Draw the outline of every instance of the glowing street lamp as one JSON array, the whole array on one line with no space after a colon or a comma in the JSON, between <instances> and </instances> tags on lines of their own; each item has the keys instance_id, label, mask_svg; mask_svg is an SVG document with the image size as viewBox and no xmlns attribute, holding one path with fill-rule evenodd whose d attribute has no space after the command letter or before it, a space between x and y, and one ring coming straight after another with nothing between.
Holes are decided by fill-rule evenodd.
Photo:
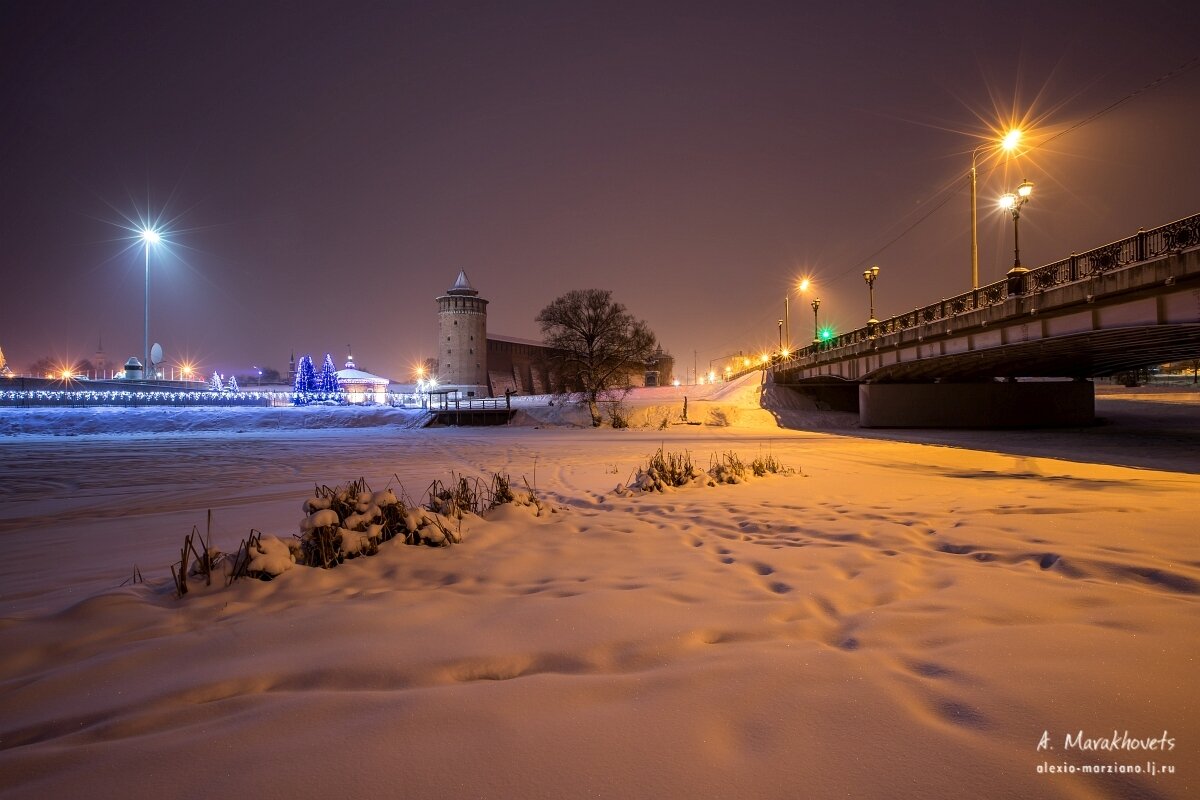
<instances>
[{"instance_id":1,"label":"glowing street lamp","mask_svg":"<svg viewBox=\"0 0 1200 800\"><path fill-rule=\"evenodd\" d=\"M875 317L873 298L873 286L880 272L880 268L876 265L864 271L863 276L869 290L869 303L870 313L867 325L872 326L876 325L878 321Z\"/></svg>"},{"instance_id":2,"label":"glowing street lamp","mask_svg":"<svg viewBox=\"0 0 1200 800\"><path fill-rule=\"evenodd\" d=\"M1021 293L1022 277L1028 270L1021 265L1019 250L1019 220L1021 207L1030 200L1033 188L1032 182L1025 180L1017 188L1016 192L1010 192L1003 195L999 201L999 205L1002 210L1011 211L1014 223L1014 264L1007 274L1010 295Z\"/></svg>"},{"instance_id":3,"label":"glowing street lamp","mask_svg":"<svg viewBox=\"0 0 1200 800\"><path fill-rule=\"evenodd\" d=\"M818 321L818 312L821 302L820 298L814 298L811 303L814 315L814 333L813 344L816 345L820 343L820 333Z\"/></svg>"},{"instance_id":4,"label":"glowing street lamp","mask_svg":"<svg viewBox=\"0 0 1200 800\"><path fill-rule=\"evenodd\" d=\"M977 174L976 163L979 152L984 149L997 146L995 142L988 142L978 146L973 150L971 160L971 169L969 175L970 185L971 223L971 255L972 289L979 287L978 257L977 193ZM999 147L1006 152L1010 153L1017 148L1022 136L1022 130L1014 128L1008 131L999 142Z\"/></svg>"},{"instance_id":5,"label":"glowing street lamp","mask_svg":"<svg viewBox=\"0 0 1200 800\"><path fill-rule=\"evenodd\" d=\"M161 240L161 235L157 229L150 227L140 230L140 235L145 247L145 304L144 327L144 346L143 379L145 379L150 368L149 321L149 288L150 284L149 255L151 245L157 245Z\"/></svg>"}]
</instances>

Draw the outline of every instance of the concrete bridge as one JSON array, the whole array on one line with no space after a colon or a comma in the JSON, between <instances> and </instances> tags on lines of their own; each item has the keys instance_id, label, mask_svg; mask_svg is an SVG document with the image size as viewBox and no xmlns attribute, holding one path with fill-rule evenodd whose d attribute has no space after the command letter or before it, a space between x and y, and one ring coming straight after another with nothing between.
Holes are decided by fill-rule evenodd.
<instances>
[{"instance_id":1,"label":"concrete bridge","mask_svg":"<svg viewBox=\"0 0 1200 800\"><path fill-rule=\"evenodd\" d=\"M1057 426L1087 424L1094 420L1093 378L1200 355L1200 215L1195 215L1006 279L807 347L770 368L768 379L856 406L866 427L962 427Z\"/></svg>"}]
</instances>

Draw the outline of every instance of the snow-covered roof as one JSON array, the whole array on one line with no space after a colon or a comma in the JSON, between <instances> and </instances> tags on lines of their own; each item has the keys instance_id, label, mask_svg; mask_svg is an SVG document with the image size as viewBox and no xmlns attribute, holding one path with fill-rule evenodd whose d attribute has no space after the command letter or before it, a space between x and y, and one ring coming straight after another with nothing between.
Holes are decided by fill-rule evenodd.
<instances>
[{"instance_id":1,"label":"snow-covered roof","mask_svg":"<svg viewBox=\"0 0 1200 800\"><path fill-rule=\"evenodd\" d=\"M336 374L340 383L360 383L383 384L390 384L390 379L376 375L357 369L343 369L337 371Z\"/></svg>"},{"instance_id":2,"label":"snow-covered roof","mask_svg":"<svg viewBox=\"0 0 1200 800\"><path fill-rule=\"evenodd\" d=\"M488 331L486 339L502 342L525 345L542 348L548 347L544 341L540 341L510 336L494 334Z\"/></svg>"},{"instance_id":3,"label":"snow-covered roof","mask_svg":"<svg viewBox=\"0 0 1200 800\"><path fill-rule=\"evenodd\" d=\"M447 294L454 295L478 295L478 291L471 286L465 274L465 270L461 270L453 287L447 290Z\"/></svg>"}]
</instances>

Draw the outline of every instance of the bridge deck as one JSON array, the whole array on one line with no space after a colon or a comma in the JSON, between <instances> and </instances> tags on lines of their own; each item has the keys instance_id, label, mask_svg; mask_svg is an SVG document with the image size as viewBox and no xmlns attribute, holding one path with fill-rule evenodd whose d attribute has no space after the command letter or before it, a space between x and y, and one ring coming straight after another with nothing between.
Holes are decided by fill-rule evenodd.
<instances>
[{"instance_id":1,"label":"bridge deck","mask_svg":"<svg viewBox=\"0 0 1200 800\"><path fill-rule=\"evenodd\" d=\"M971 380L994 377L1093 377L1200 355L1200 214L1029 272L1013 281L1003 281L842 335L829 343L805 348L789 360L771 367L774 379L781 383L824 378L871 382L892 381Z\"/></svg>"}]
</instances>

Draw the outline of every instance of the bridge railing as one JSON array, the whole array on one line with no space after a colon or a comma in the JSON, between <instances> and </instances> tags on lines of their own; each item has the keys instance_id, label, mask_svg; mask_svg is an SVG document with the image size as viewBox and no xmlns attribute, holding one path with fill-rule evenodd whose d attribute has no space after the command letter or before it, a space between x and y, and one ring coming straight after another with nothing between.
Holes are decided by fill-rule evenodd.
<instances>
[{"instance_id":1,"label":"bridge railing","mask_svg":"<svg viewBox=\"0 0 1200 800\"><path fill-rule=\"evenodd\" d=\"M1137 234L1029 271L1024 276L1023 294L1092 278L1122 267L1200 246L1200 213L1150 230L1140 230ZM839 335L828 341L798 350L792 357L777 364L776 369L807 359L811 359L823 352L857 344L876 337L896 333L1004 303L1010 297L1008 279L1003 279L990 284L912 311L882 320L875 324Z\"/></svg>"}]
</instances>

